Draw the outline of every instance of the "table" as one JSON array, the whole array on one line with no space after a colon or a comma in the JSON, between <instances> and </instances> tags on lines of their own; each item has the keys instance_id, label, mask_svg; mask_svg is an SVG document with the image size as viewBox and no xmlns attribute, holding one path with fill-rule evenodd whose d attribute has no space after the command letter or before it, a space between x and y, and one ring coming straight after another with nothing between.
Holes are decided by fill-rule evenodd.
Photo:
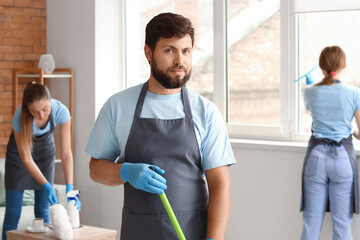
<instances>
[{"instance_id":1,"label":"table","mask_svg":"<svg viewBox=\"0 0 360 240\"><path fill-rule=\"evenodd\" d=\"M81 227L73 230L73 239L76 240L116 240L117 231L108 229L89 226L81 225ZM19 230L14 230L6 232L8 240L35 240L44 239L55 240L54 233L52 229L45 233L31 233L23 229Z\"/></svg>"}]
</instances>

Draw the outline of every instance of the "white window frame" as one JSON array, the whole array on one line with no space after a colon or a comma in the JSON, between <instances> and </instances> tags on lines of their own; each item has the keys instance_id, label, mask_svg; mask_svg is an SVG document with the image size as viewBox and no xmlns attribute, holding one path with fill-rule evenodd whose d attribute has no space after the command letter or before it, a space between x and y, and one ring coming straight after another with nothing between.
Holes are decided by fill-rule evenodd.
<instances>
[{"instance_id":1,"label":"white window frame","mask_svg":"<svg viewBox=\"0 0 360 240\"><path fill-rule=\"evenodd\" d=\"M280 22L281 34L281 76L280 93L281 119L280 126L229 123L226 118L227 104L227 68L226 25L227 21L226 12L226 0L214 1L214 46L225 46L226 49L214 48L214 102L217 106L225 119L230 138L239 138L269 140L308 141L310 134L302 134L298 131L300 115L300 102L303 96L299 96L300 91L299 84L292 83L298 75L296 66L298 65L296 50L297 49L296 14L306 12L342 11L347 10L360 10L360 1L348 0L341 1L333 0L318 0L314 2L313 0L280 0L280 10L281 18Z\"/></svg>"},{"instance_id":2,"label":"white window frame","mask_svg":"<svg viewBox=\"0 0 360 240\"><path fill-rule=\"evenodd\" d=\"M294 125L295 113L294 109L290 107L293 104L292 97L295 93L295 86L291 85L290 81L281 81L280 97L281 105L281 121L280 126L274 125L258 125L252 124L230 123L226 120L227 102L227 50L226 29L227 21L226 10L227 12L226 0L217 1L215 0L213 9L214 25L214 46L218 46L214 48L214 96L213 100L219 109L226 123L230 138L266 139L273 140L287 140L294 136ZM282 0L280 8L281 16L281 79L291 79L291 76L295 76L292 66L295 66L292 62L293 57L294 35L291 31L294 20L291 14L291 2L286 0Z\"/></svg>"}]
</instances>

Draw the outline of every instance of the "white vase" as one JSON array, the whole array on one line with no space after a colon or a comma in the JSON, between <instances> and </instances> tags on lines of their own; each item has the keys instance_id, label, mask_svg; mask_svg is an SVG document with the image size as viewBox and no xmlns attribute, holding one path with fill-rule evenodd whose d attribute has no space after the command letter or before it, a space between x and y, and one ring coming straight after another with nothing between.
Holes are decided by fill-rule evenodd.
<instances>
[{"instance_id":1,"label":"white vase","mask_svg":"<svg viewBox=\"0 0 360 240\"><path fill-rule=\"evenodd\" d=\"M45 73L52 73L54 71L55 67L55 62L53 56L50 54L43 54L40 56L38 68L43 68Z\"/></svg>"}]
</instances>

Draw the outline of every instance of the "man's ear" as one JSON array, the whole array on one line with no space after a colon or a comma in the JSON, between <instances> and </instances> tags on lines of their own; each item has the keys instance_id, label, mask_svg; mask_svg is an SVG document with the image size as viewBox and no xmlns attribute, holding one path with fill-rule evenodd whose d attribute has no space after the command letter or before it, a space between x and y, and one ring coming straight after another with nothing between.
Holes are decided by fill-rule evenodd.
<instances>
[{"instance_id":1,"label":"man's ear","mask_svg":"<svg viewBox=\"0 0 360 240\"><path fill-rule=\"evenodd\" d=\"M149 63L150 63L150 62L152 58L152 52L151 48L147 45L145 44L144 48L144 52L147 59Z\"/></svg>"}]
</instances>

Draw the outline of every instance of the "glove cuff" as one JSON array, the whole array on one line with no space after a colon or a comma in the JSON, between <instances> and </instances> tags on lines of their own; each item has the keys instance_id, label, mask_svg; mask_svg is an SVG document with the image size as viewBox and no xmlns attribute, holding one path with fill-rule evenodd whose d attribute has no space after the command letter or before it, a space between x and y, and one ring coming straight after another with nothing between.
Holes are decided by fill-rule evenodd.
<instances>
[{"instance_id":1,"label":"glove cuff","mask_svg":"<svg viewBox=\"0 0 360 240\"><path fill-rule=\"evenodd\" d=\"M46 189L44 190L50 191L52 188L51 184L49 183L51 182L49 182L45 183L44 185L41 185Z\"/></svg>"},{"instance_id":2,"label":"glove cuff","mask_svg":"<svg viewBox=\"0 0 360 240\"><path fill-rule=\"evenodd\" d=\"M73 184L66 184L66 193L68 193L68 192L73 190L74 188Z\"/></svg>"},{"instance_id":3,"label":"glove cuff","mask_svg":"<svg viewBox=\"0 0 360 240\"><path fill-rule=\"evenodd\" d=\"M120 170L120 175L121 181L122 179L125 183L126 182L128 181L127 176L127 168L130 163L124 162L121 167Z\"/></svg>"}]
</instances>

